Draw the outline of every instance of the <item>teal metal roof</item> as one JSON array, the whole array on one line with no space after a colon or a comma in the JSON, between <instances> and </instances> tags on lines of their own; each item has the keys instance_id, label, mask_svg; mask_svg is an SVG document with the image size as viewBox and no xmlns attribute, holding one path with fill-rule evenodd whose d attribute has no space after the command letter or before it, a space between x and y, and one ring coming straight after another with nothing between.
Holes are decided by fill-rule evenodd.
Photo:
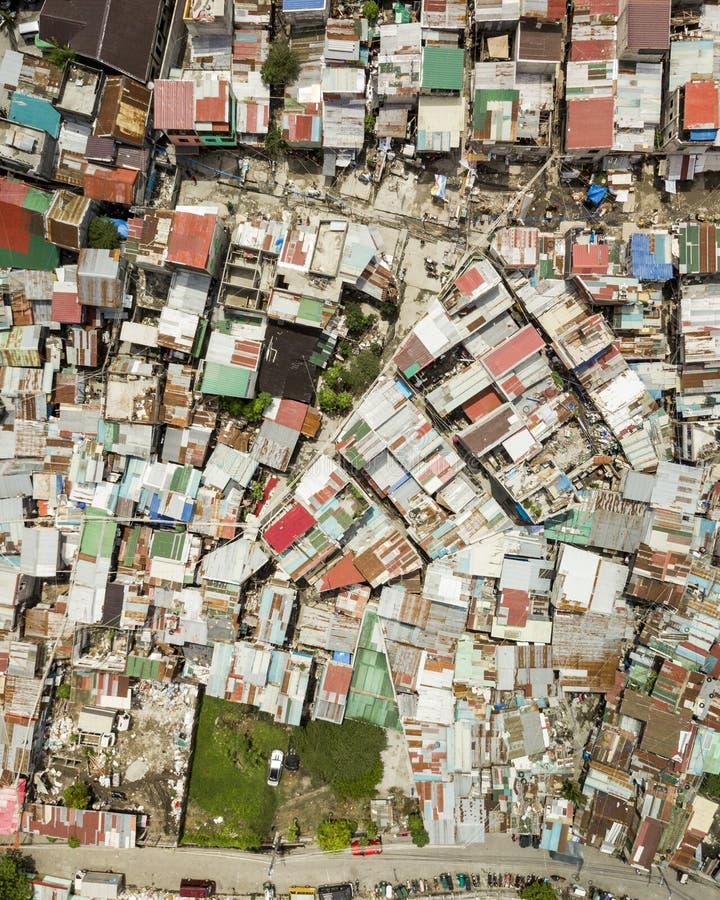
<instances>
[{"instance_id":1,"label":"teal metal roof","mask_svg":"<svg viewBox=\"0 0 720 900\"><path fill-rule=\"evenodd\" d=\"M206 362L204 367L202 383L200 389L203 393L245 399L250 397L250 384L253 373L251 370L232 365L228 365L214 362Z\"/></svg>"},{"instance_id":2,"label":"teal metal roof","mask_svg":"<svg viewBox=\"0 0 720 900\"><path fill-rule=\"evenodd\" d=\"M423 50L422 73L422 87L429 89L459 91L463 86L464 58L464 51L459 48L436 46L426 46Z\"/></svg>"},{"instance_id":3,"label":"teal metal roof","mask_svg":"<svg viewBox=\"0 0 720 900\"><path fill-rule=\"evenodd\" d=\"M42 130L54 138L58 137L61 119L61 115L50 102L42 98L26 95L15 91L11 97L9 119L19 124Z\"/></svg>"}]
</instances>

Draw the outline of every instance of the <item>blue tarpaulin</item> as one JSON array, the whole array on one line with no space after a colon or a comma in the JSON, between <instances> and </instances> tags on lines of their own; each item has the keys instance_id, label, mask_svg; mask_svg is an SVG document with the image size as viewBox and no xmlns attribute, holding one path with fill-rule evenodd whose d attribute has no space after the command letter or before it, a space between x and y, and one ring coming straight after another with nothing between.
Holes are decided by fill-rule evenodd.
<instances>
[{"instance_id":1,"label":"blue tarpaulin","mask_svg":"<svg viewBox=\"0 0 720 900\"><path fill-rule=\"evenodd\" d=\"M116 229L121 239L126 240L128 236L128 225L126 220L112 218L111 220L116 227Z\"/></svg>"},{"instance_id":2,"label":"blue tarpaulin","mask_svg":"<svg viewBox=\"0 0 720 900\"><path fill-rule=\"evenodd\" d=\"M596 205L598 205L605 197L608 191L607 187L603 185L594 183L590 185L587 194L588 201Z\"/></svg>"}]
</instances>

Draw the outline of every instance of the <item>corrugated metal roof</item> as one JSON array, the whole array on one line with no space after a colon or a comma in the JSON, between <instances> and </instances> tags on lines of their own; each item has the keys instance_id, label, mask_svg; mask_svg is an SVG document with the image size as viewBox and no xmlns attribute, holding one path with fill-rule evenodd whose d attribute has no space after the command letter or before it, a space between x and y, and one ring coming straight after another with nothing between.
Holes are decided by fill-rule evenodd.
<instances>
[{"instance_id":1,"label":"corrugated metal roof","mask_svg":"<svg viewBox=\"0 0 720 900\"><path fill-rule=\"evenodd\" d=\"M54 138L58 138L61 118L60 114L48 100L15 92L11 96L10 110L8 116L10 120L18 123L42 130Z\"/></svg>"},{"instance_id":2,"label":"corrugated metal roof","mask_svg":"<svg viewBox=\"0 0 720 900\"><path fill-rule=\"evenodd\" d=\"M715 81L691 81L685 85L683 115L683 129L688 130L698 129L703 130L708 129L713 130L718 128L718 87Z\"/></svg>"},{"instance_id":3,"label":"corrugated metal roof","mask_svg":"<svg viewBox=\"0 0 720 900\"><path fill-rule=\"evenodd\" d=\"M217 214L204 212L176 211L172 223L168 242L167 257L169 261L188 266L197 269L205 269L212 255L213 238L217 222Z\"/></svg>"},{"instance_id":4,"label":"corrugated metal roof","mask_svg":"<svg viewBox=\"0 0 720 900\"><path fill-rule=\"evenodd\" d=\"M139 175L138 171L124 168L110 169L92 164L86 164L84 168L83 181L83 188L86 196L96 200L113 202L131 206L135 199L135 188Z\"/></svg>"},{"instance_id":5,"label":"corrugated metal roof","mask_svg":"<svg viewBox=\"0 0 720 900\"><path fill-rule=\"evenodd\" d=\"M423 48L422 65L422 87L432 89L458 91L462 89L464 72L464 51L459 48L428 45Z\"/></svg>"},{"instance_id":6,"label":"corrugated metal roof","mask_svg":"<svg viewBox=\"0 0 720 900\"><path fill-rule=\"evenodd\" d=\"M628 0L627 7L627 47L633 50L666 50L670 42L670 12L671 4L670 0Z\"/></svg>"},{"instance_id":7,"label":"corrugated metal roof","mask_svg":"<svg viewBox=\"0 0 720 900\"><path fill-rule=\"evenodd\" d=\"M570 99L567 103L566 149L571 150L609 149L613 146L614 138L614 101L612 97L594 97L586 99Z\"/></svg>"},{"instance_id":8,"label":"corrugated metal roof","mask_svg":"<svg viewBox=\"0 0 720 900\"><path fill-rule=\"evenodd\" d=\"M153 122L156 129L168 131L194 131L194 97L195 87L194 82L187 80L157 80L154 87L153 98Z\"/></svg>"}]
</instances>

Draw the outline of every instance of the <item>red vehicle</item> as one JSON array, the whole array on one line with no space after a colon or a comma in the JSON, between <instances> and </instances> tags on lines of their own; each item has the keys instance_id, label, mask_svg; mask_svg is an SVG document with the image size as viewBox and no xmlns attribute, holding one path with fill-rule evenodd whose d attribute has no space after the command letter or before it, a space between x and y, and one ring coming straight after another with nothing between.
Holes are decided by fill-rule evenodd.
<instances>
[{"instance_id":1,"label":"red vehicle","mask_svg":"<svg viewBox=\"0 0 720 900\"><path fill-rule=\"evenodd\" d=\"M216 883L212 880L206 880L185 878L181 880L179 896L182 898L206 898L213 897L216 892Z\"/></svg>"},{"instance_id":2,"label":"red vehicle","mask_svg":"<svg viewBox=\"0 0 720 900\"><path fill-rule=\"evenodd\" d=\"M355 856L361 856L380 855L383 851L381 839L373 839L363 845L357 840L353 841L351 845L352 854Z\"/></svg>"}]
</instances>

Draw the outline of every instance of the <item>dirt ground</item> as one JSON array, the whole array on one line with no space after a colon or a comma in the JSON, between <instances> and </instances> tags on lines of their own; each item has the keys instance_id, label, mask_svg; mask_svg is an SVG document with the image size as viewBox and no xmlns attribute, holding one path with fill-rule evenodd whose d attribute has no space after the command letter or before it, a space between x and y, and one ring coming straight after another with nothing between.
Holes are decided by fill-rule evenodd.
<instances>
[{"instance_id":1,"label":"dirt ground","mask_svg":"<svg viewBox=\"0 0 720 900\"><path fill-rule=\"evenodd\" d=\"M185 792L193 722L197 700L197 687L189 685L163 685L140 681L134 690L130 730L118 733L115 747L98 751L76 746L72 741L79 710L64 702L57 707L51 729L47 773L53 792L41 799L56 800L64 788L78 777L90 785L94 799L93 807L118 811L136 811L148 816L146 843L173 843L177 840L183 796ZM119 775L119 785L111 786L105 776Z\"/></svg>"}]
</instances>

